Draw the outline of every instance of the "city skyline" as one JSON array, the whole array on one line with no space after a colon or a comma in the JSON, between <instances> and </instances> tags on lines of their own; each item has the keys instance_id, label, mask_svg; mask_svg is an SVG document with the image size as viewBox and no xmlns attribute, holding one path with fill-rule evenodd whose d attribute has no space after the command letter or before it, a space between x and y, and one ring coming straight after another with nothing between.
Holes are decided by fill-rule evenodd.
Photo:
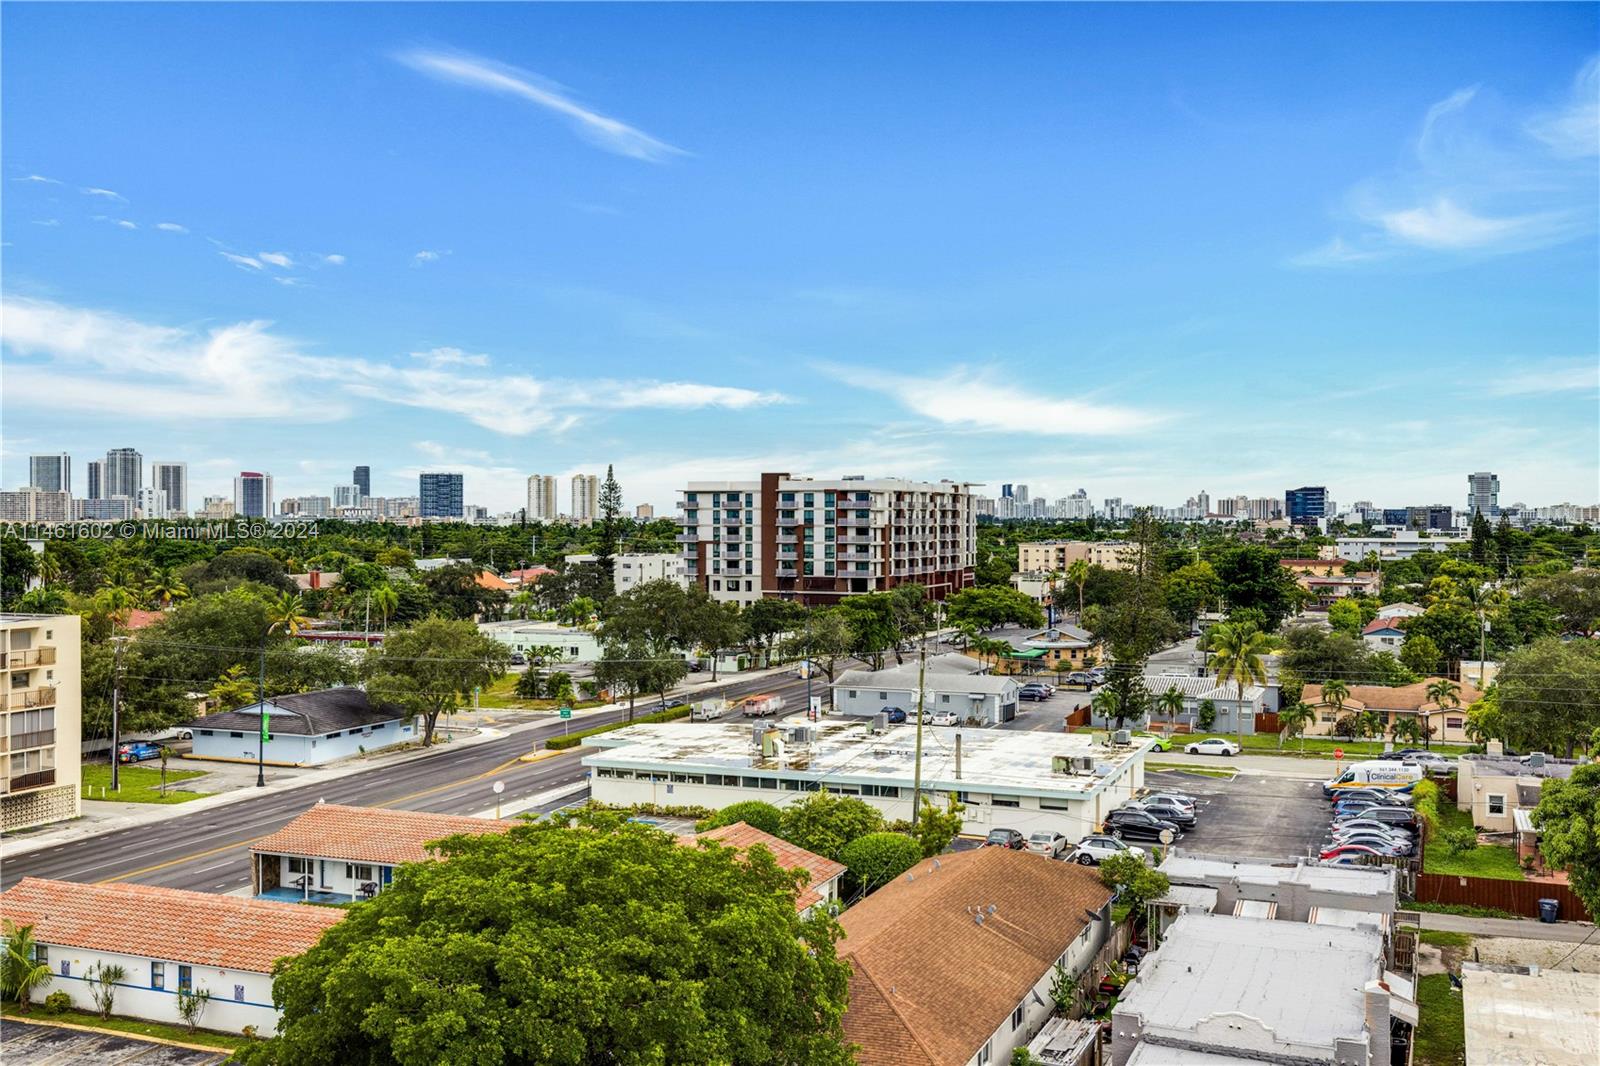
<instances>
[{"instance_id":1,"label":"city skyline","mask_svg":"<svg viewBox=\"0 0 1600 1066\"><path fill-rule=\"evenodd\" d=\"M0 483L16 488L33 453L99 454L117 438L189 463L192 501L223 492L240 470L272 471L283 490L326 492L375 455L373 495L411 495L422 471L462 471L469 501L502 512L525 505L527 475L591 473L612 462L632 501L669 507L680 484L761 469L962 480L1178 503L1200 486L1258 497L1315 482L1339 499L1458 503L1463 471L1495 469L1507 500L1586 502L1599 480L1595 175L1596 13L1590 8L1190 9L753 9L738 21L691 9L511 8L489 15L373 5L296 23L259 8L176 6L83 19L47 6L19 6L8 19L5 326L7 430ZM268 95L232 77L248 49L249 66L302 72ZM187 147L174 153L142 136L157 125ZM794 55L773 40L831 42Z\"/></svg>"}]
</instances>

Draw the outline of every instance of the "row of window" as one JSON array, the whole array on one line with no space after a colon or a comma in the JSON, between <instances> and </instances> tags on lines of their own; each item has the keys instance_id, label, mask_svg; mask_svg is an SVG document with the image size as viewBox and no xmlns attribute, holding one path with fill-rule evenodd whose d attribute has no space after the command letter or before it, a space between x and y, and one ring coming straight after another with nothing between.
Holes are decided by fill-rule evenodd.
<instances>
[{"instance_id":1,"label":"row of window","mask_svg":"<svg viewBox=\"0 0 1600 1066\"><path fill-rule=\"evenodd\" d=\"M346 879L361 882L377 881L375 870L387 875L392 868L378 867L370 864L344 863L344 875ZM311 875L314 871L313 863L319 860L290 857L287 860L288 872L292 874Z\"/></svg>"},{"instance_id":2,"label":"row of window","mask_svg":"<svg viewBox=\"0 0 1600 1066\"><path fill-rule=\"evenodd\" d=\"M868 784L823 784L819 781L808 779L779 779L765 776L652 772L599 767L594 771L597 777L633 780L788 791L825 791L838 795L867 796L885 798L899 798L901 791L900 787Z\"/></svg>"},{"instance_id":3,"label":"row of window","mask_svg":"<svg viewBox=\"0 0 1600 1066\"><path fill-rule=\"evenodd\" d=\"M167 989L167 962L160 960L151 960L149 964L149 988L160 991ZM177 991L192 993L194 989L192 965L177 963ZM34 961L49 967L49 946L36 943L34 949ZM72 960L62 959L59 963L58 972L61 977L71 978ZM245 1002L245 985L233 984L233 999L237 1002Z\"/></svg>"}]
</instances>

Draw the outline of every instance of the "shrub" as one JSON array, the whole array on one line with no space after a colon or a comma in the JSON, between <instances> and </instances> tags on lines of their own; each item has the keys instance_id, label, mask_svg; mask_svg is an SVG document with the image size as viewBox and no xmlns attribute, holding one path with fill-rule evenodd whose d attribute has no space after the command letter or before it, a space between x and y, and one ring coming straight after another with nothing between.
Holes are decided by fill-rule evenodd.
<instances>
[{"instance_id":1,"label":"shrub","mask_svg":"<svg viewBox=\"0 0 1600 1066\"><path fill-rule=\"evenodd\" d=\"M70 995L63 991L55 991L48 994L43 1001L42 1008L47 1014L58 1015L71 1009L73 1005Z\"/></svg>"},{"instance_id":2,"label":"shrub","mask_svg":"<svg viewBox=\"0 0 1600 1066\"><path fill-rule=\"evenodd\" d=\"M515 695L524 699L537 699L544 695L544 680L539 670L529 667L518 679L514 688Z\"/></svg>"},{"instance_id":3,"label":"shrub","mask_svg":"<svg viewBox=\"0 0 1600 1066\"><path fill-rule=\"evenodd\" d=\"M1423 840L1432 840L1438 833L1440 826L1440 817L1438 808L1439 788L1435 782L1425 779L1417 783L1413 789L1413 809L1423 824Z\"/></svg>"},{"instance_id":4,"label":"shrub","mask_svg":"<svg viewBox=\"0 0 1600 1066\"><path fill-rule=\"evenodd\" d=\"M562 750L580 745L584 739L590 736L625 728L630 725L664 722L678 719L689 715L691 709L688 704L680 704L662 711L637 717L633 722L623 722L592 727L565 736L548 739L545 746L549 750Z\"/></svg>"},{"instance_id":5,"label":"shrub","mask_svg":"<svg viewBox=\"0 0 1600 1066\"><path fill-rule=\"evenodd\" d=\"M1119 902L1127 905L1136 915L1148 901L1160 898L1170 889L1170 881L1166 875L1148 866L1142 858L1126 853L1110 856L1101 863L1100 874L1103 885L1119 890Z\"/></svg>"},{"instance_id":6,"label":"shrub","mask_svg":"<svg viewBox=\"0 0 1600 1066\"><path fill-rule=\"evenodd\" d=\"M1440 839L1447 851L1455 857L1473 851L1478 845L1476 830L1469 828L1459 828L1446 831L1441 835Z\"/></svg>"},{"instance_id":7,"label":"shrub","mask_svg":"<svg viewBox=\"0 0 1600 1066\"><path fill-rule=\"evenodd\" d=\"M839 861L844 847L856 838L885 829L884 820L878 809L855 797L841 797L825 791L808 793L805 798L783 809L780 824L780 836L791 843L814 853Z\"/></svg>"},{"instance_id":8,"label":"shrub","mask_svg":"<svg viewBox=\"0 0 1600 1066\"><path fill-rule=\"evenodd\" d=\"M904 834L884 831L868 833L851 841L843 847L839 860L847 867L851 884L864 893L868 893L888 883L917 864L922 859L923 847L917 840Z\"/></svg>"},{"instance_id":9,"label":"shrub","mask_svg":"<svg viewBox=\"0 0 1600 1066\"><path fill-rule=\"evenodd\" d=\"M1214 726L1217 715L1217 711L1214 702L1208 699L1201 701L1198 707L1197 724L1201 732L1209 732Z\"/></svg>"},{"instance_id":10,"label":"shrub","mask_svg":"<svg viewBox=\"0 0 1600 1066\"><path fill-rule=\"evenodd\" d=\"M755 828L775 836L779 835L782 813L778 807L764 801L750 800L733 804L714 813L696 825L697 833L742 821Z\"/></svg>"}]
</instances>

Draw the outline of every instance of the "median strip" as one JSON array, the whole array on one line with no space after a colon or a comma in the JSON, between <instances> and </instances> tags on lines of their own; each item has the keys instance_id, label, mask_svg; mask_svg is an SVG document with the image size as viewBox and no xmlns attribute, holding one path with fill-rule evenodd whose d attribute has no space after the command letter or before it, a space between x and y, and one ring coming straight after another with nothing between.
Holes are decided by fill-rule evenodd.
<instances>
[{"instance_id":1,"label":"median strip","mask_svg":"<svg viewBox=\"0 0 1600 1066\"><path fill-rule=\"evenodd\" d=\"M577 746L587 737L624 728L632 725L657 723L675 720L689 716L691 709L689 704L680 704L661 711L637 717L631 722L627 721L592 727L559 737L551 738L546 741L546 749L559 750Z\"/></svg>"}]
</instances>

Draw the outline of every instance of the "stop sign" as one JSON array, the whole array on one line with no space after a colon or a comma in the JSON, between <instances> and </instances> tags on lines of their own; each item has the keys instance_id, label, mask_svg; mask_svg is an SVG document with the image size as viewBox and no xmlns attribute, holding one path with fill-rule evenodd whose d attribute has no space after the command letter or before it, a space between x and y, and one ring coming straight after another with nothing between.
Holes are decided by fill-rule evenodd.
<instances>
[{"instance_id":1,"label":"stop sign","mask_svg":"<svg viewBox=\"0 0 1600 1066\"><path fill-rule=\"evenodd\" d=\"M1342 760L1343 754L1342 748L1335 748L1333 753L1337 761L1338 760Z\"/></svg>"}]
</instances>

